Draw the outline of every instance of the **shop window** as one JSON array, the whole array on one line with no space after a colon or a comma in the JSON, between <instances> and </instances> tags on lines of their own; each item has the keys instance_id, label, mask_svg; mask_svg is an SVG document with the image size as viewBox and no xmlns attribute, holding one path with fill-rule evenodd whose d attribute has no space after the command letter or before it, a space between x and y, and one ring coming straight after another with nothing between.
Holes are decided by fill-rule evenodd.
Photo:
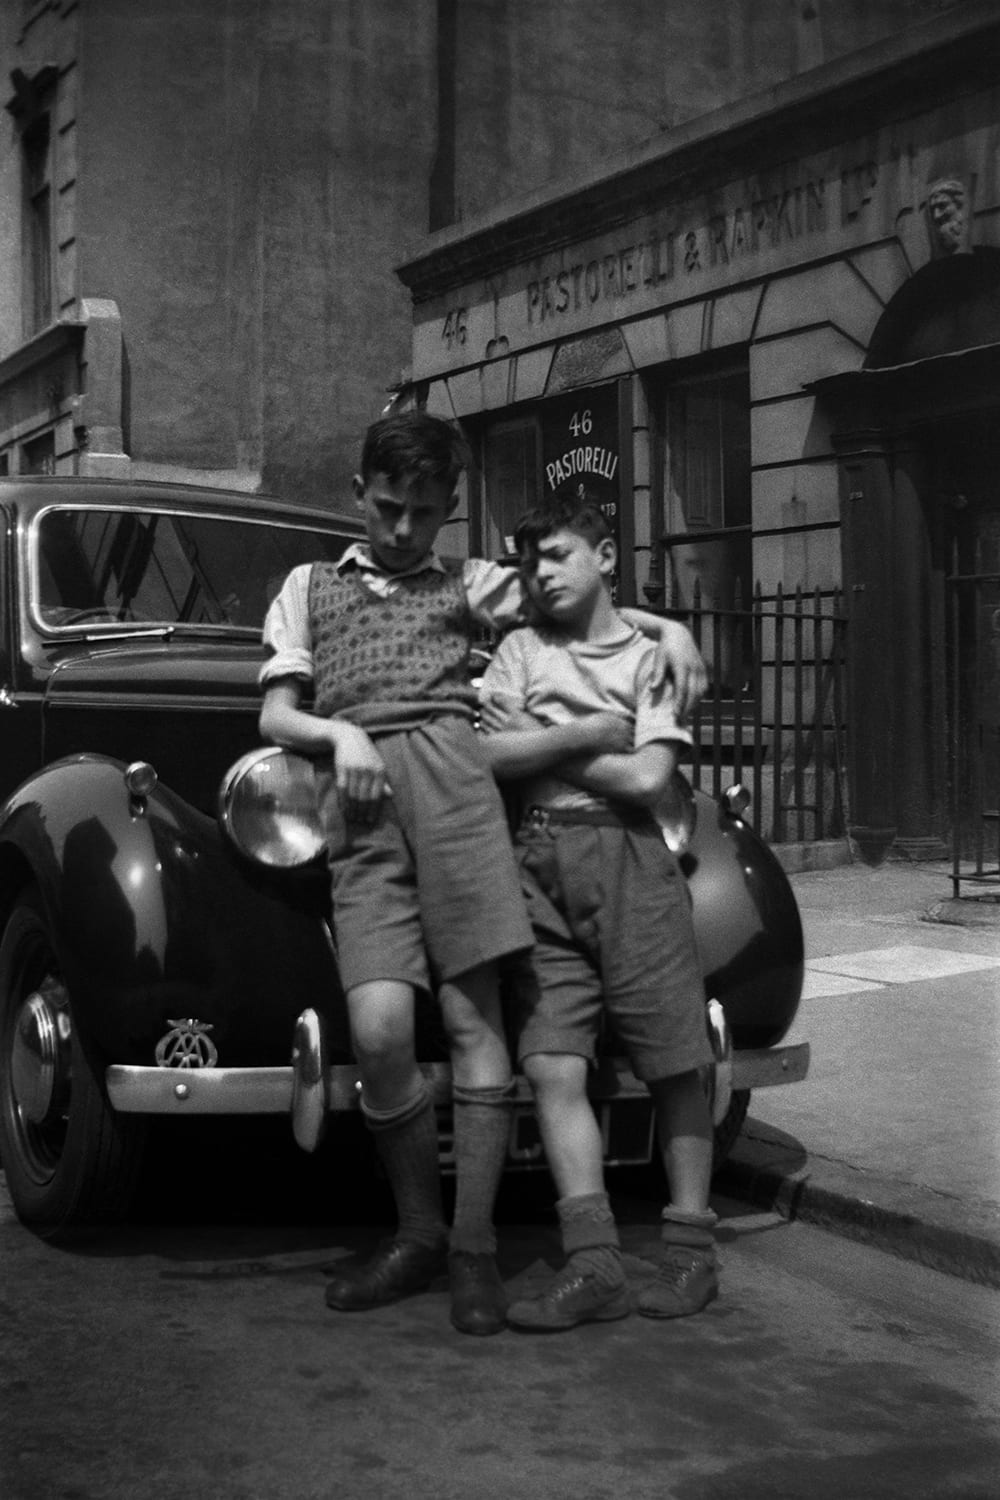
<instances>
[{"instance_id":1,"label":"shop window","mask_svg":"<svg viewBox=\"0 0 1000 1500\"><path fill-rule=\"evenodd\" d=\"M703 648L720 690L747 676L748 661L734 659L737 613L750 607L752 586L749 380L746 369L692 378L671 386L666 395L666 433L664 487L666 535L664 539L666 603L671 608L703 611Z\"/></svg>"},{"instance_id":2,"label":"shop window","mask_svg":"<svg viewBox=\"0 0 1000 1500\"><path fill-rule=\"evenodd\" d=\"M513 532L520 516L538 503L541 493L540 433L537 420L534 416L492 424L487 428L484 447L485 496L486 521L484 547L487 555L505 554L513 550Z\"/></svg>"},{"instance_id":3,"label":"shop window","mask_svg":"<svg viewBox=\"0 0 1000 1500\"><path fill-rule=\"evenodd\" d=\"M49 114L43 112L22 133L24 204L23 262L25 282L24 308L26 323L26 335L30 336L46 326L52 320L53 296L51 153Z\"/></svg>"}]
</instances>

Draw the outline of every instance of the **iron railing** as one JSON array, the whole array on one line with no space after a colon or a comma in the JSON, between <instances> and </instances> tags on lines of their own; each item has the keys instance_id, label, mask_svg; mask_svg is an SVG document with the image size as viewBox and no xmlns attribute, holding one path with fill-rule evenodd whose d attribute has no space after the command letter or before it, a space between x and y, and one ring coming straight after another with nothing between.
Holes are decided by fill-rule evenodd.
<instances>
[{"instance_id":1,"label":"iron railing","mask_svg":"<svg viewBox=\"0 0 1000 1500\"><path fill-rule=\"evenodd\" d=\"M977 545L970 570L962 571L956 554L947 582L950 627L949 660L950 705L949 770L953 895L959 898L962 882L993 887L993 900L1000 882L1000 572L985 569L981 545Z\"/></svg>"},{"instance_id":2,"label":"iron railing","mask_svg":"<svg viewBox=\"0 0 1000 1500\"><path fill-rule=\"evenodd\" d=\"M766 594L758 582L750 607L745 609L737 582L732 609L703 608L699 582L694 583L691 609L669 611L689 625L706 661L711 685L692 722L695 745L690 772L694 785L718 797L728 786L741 781L753 795L746 819L770 842L811 842L846 836L845 777L846 674L845 669L846 622L839 591L789 591L778 584L773 594Z\"/></svg>"}]
</instances>

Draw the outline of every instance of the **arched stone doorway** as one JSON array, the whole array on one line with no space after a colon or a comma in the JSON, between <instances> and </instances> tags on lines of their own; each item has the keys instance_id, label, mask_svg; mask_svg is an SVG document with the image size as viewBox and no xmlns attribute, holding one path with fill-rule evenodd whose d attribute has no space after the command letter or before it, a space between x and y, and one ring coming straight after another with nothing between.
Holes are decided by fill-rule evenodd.
<instances>
[{"instance_id":1,"label":"arched stone doorway","mask_svg":"<svg viewBox=\"0 0 1000 1500\"><path fill-rule=\"evenodd\" d=\"M991 584L957 586L949 580L1000 572L1000 249L981 248L929 262L898 290L876 326L863 370L815 382L813 388L829 406L841 468L844 586L849 609L850 789L852 832L865 857L877 862L892 848L916 858L950 854L953 835L974 827L983 802L972 770L994 781L993 806L1000 776L996 746L1000 715L1000 591L994 600Z\"/></svg>"}]
</instances>

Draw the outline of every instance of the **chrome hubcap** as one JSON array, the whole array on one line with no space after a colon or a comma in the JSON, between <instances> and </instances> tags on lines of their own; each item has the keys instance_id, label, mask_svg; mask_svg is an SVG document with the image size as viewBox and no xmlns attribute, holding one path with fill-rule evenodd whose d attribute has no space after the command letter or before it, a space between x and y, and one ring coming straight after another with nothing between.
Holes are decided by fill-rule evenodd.
<instances>
[{"instance_id":1,"label":"chrome hubcap","mask_svg":"<svg viewBox=\"0 0 1000 1500\"><path fill-rule=\"evenodd\" d=\"M11 1079L14 1098L23 1120L39 1126L67 1104L69 1098L71 1025L63 988L56 980L49 978L23 999L14 1030L11 1063Z\"/></svg>"}]
</instances>

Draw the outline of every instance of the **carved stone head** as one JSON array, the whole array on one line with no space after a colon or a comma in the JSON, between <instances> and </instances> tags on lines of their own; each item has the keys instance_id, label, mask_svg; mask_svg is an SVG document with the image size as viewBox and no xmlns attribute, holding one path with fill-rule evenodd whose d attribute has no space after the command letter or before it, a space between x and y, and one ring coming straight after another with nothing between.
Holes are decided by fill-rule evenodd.
<instances>
[{"instance_id":1,"label":"carved stone head","mask_svg":"<svg viewBox=\"0 0 1000 1500\"><path fill-rule=\"evenodd\" d=\"M949 256L969 249L970 218L965 184L956 178L938 179L929 184L926 202L927 223L932 255L936 257Z\"/></svg>"}]
</instances>

